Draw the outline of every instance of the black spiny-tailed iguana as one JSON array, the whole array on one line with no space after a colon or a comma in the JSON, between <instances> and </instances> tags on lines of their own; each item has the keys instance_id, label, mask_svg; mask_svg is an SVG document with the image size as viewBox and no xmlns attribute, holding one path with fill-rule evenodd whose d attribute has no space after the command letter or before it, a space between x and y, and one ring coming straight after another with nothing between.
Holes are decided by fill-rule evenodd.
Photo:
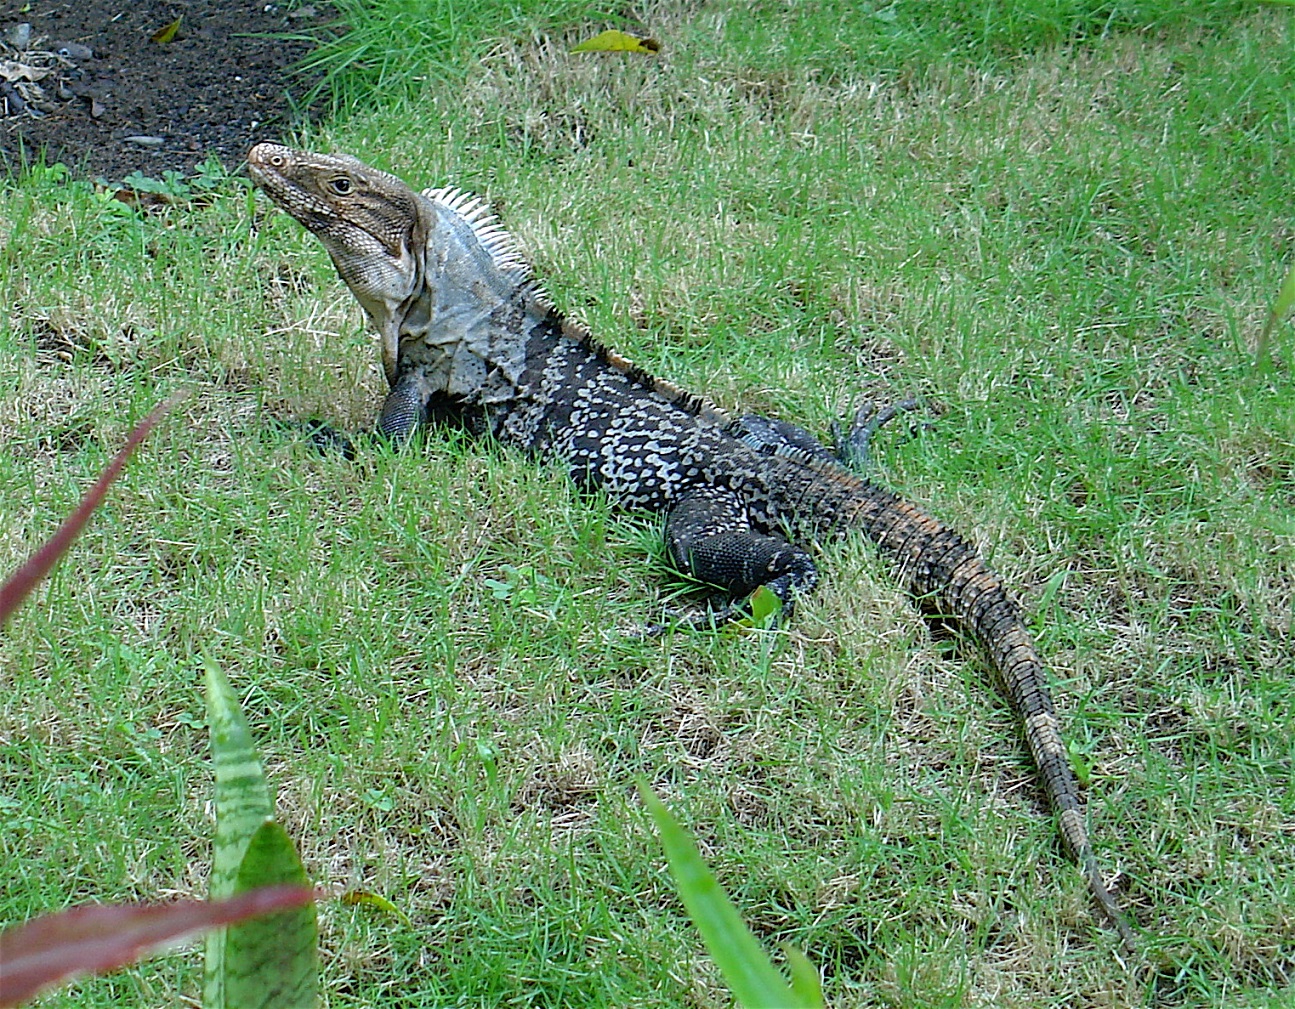
<instances>
[{"instance_id":1,"label":"black spiny-tailed iguana","mask_svg":"<svg viewBox=\"0 0 1295 1009\"><path fill-rule=\"evenodd\" d=\"M983 647L1017 711L1065 844L1078 863L1097 902L1130 948L1134 936L1097 866L1042 662L1015 603L969 543L918 507L831 462L798 427L774 422L753 427L650 375L595 342L583 327L563 316L545 296L512 241L478 200L449 187L417 193L397 178L346 156L313 154L263 142L248 153L249 173L274 202L318 237L380 336L382 361L390 388L378 421L380 433L400 439L427 420L449 420L530 452L563 458L578 484L604 490L623 506L664 513L669 554L682 569L741 598L765 585L787 603L814 586L818 572L803 544L859 528L875 543L914 594L953 618Z\"/></svg>"}]
</instances>

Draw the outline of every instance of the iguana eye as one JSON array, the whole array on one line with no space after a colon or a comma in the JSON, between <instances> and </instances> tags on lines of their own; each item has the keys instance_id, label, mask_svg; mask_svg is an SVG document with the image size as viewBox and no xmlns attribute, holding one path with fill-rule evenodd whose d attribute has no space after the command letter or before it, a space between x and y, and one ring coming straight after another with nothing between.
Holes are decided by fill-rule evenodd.
<instances>
[{"instance_id":1,"label":"iguana eye","mask_svg":"<svg viewBox=\"0 0 1295 1009\"><path fill-rule=\"evenodd\" d=\"M343 176L338 176L329 181L329 185L333 192L338 195L344 196L350 194L353 188L350 179Z\"/></svg>"}]
</instances>

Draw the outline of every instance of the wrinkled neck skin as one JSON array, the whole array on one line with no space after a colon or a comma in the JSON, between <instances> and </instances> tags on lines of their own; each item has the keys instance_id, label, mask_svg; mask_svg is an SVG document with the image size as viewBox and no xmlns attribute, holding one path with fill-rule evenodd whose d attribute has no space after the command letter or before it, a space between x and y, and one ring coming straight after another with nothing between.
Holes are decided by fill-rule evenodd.
<instances>
[{"instance_id":1,"label":"wrinkled neck skin","mask_svg":"<svg viewBox=\"0 0 1295 1009\"><path fill-rule=\"evenodd\" d=\"M527 336L546 313L527 288L518 284L514 271L501 270L469 226L451 210L420 196L420 209L429 216L428 236L415 270L416 288L395 308L396 316L387 321L371 313L382 337L383 364L391 384L410 369L417 368L424 391L429 395L442 393L460 404L484 407L517 397L525 367Z\"/></svg>"},{"instance_id":2,"label":"wrinkled neck skin","mask_svg":"<svg viewBox=\"0 0 1295 1009\"><path fill-rule=\"evenodd\" d=\"M414 197L418 202L418 216L410 215L411 225L399 241L389 245L363 227L349 226L342 228L317 227L307 218L301 218L325 246L339 274L368 316L380 338L382 363L389 384L394 384L398 375L398 352L404 321L415 311L425 285L425 236L432 219L430 207L424 209L422 197Z\"/></svg>"},{"instance_id":3,"label":"wrinkled neck skin","mask_svg":"<svg viewBox=\"0 0 1295 1009\"><path fill-rule=\"evenodd\" d=\"M389 385L395 383L398 373L398 350L404 321L418 301L424 284L423 257L407 247L402 247L399 259L393 259L376 241L374 250L369 255L357 256L352 248L337 247L321 235L338 272L370 319L380 338L381 360Z\"/></svg>"}]
</instances>

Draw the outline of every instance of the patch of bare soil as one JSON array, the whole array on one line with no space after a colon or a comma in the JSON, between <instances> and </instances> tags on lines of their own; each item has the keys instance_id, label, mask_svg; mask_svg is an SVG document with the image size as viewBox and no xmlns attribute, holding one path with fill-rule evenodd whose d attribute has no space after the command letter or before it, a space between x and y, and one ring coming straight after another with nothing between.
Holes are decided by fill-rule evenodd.
<instances>
[{"instance_id":1,"label":"patch of bare soil","mask_svg":"<svg viewBox=\"0 0 1295 1009\"><path fill-rule=\"evenodd\" d=\"M269 36L312 28L334 15L328 4L304 5L290 11L285 3L239 0L0 0L0 165L11 168L34 161L43 150L46 162L62 161L78 174L118 181L135 171L156 179L169 170L189 174L211 154L233 168L254 140L279 136L285 124L303 113L293 99L302 97L313 82L291 74L291 66L309 50L309 44ZM156 35L180 18L179 30L171 41L157 41Z\"/></svg>"}]
</instances>

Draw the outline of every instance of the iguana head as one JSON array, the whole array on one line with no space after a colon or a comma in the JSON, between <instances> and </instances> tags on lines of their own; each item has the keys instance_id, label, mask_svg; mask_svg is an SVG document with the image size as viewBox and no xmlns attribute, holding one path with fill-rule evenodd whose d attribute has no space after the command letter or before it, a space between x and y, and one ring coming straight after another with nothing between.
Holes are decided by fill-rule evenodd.
<instances>
[{"instance_id":1,"label":"iguana head","mask_svg":"<svg viewBox=\"0 0 1295 1009\"><path fill-rule=\"evenodd\" d=\"M321 240L341 276L369 316L381 337L383 363L389 381L394 381L401 330L412 301L419 296L423 279L426 239L430 221L426 201L396 177L372 168L349 156L314 154L263 142L253 147L247 157L250 176L271 199Z\"/></svg>"},{"instance_id":2,"label":"iguana head","mask_svg":"<svg viewBox=\"0 0 1295 1009\"><path fill-rule=\"evenodd\" d=\"M370 317L381 338L384 370L393 387L404 369L416 367L425 390L465 401L488 402L512 396L524 368L525 317L546 317L552 310L513 243L481 201L450 186L416 193L396 177L374 169L347 155L319 155L263 142L248 153L249 173L266 195L323 241L341 275Z\"/></svg>"}]
</instances>

